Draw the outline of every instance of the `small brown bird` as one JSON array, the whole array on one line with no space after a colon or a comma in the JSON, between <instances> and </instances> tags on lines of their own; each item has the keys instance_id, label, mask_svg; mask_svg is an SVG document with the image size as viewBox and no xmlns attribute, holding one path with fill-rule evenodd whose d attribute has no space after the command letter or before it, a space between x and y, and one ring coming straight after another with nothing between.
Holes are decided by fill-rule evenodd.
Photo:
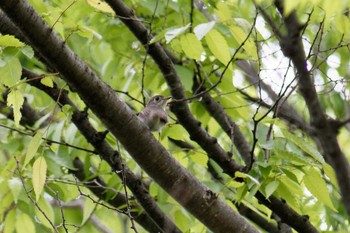
<instances>
[{"instance_id":1,"label":"small brown bird","mask_svg":"<svg viewBox=\"0 0 350 233\"><path fill-rule=\"evenodd\" d=\"M168 121L168 117L167 113L165 109L168 102L171 97L165 97L161 95L155 95L157 96L153 96L143 110L138 115L141 120L142 121L146 124L151 131L155 131L160 132L161 130Z\"/></svg>"}]
</instances>

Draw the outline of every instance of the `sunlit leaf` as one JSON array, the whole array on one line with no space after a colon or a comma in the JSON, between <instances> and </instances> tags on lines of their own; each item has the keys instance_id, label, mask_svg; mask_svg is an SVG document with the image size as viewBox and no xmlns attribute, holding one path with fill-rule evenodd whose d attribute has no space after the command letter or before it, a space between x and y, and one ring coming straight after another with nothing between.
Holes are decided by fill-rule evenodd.
<instances>
[{"instance_id":1,"label":"sunlit leaf","mask_svg":"<svg viewBox=\"0 0 350 233\"><path fill-rule=\"evenodd\" d=\"M178 227L183 231L188 229L190 224L191 224L191 222L188 216L185 215L183 211L179 210L177 210L174 215L175 219L175 221Z\"/></svg>"},{"instance_id":2,"label":"sunlit leaf","mask_svg":"<svg viewBox=\"0 0 350 233\"><path fill-rule=\"evenodd\" d=\"M41 143L42 133L38 132L37 132L31 140L28 146L27 153L26 151L25 161L23 165L23 167L27 165L32 159L35 155Z\"/></svg>"},{"instance_id":3,"label":"sunlit leaf","mask_svg":"<svg viewBox=\"0 0 350 233\"><path fill-rule=\"evenodd\" d=\"M333 210L333 211L338 212L336 208L334 206L330 198L328 189L324 179L321 176L321 175L317 168L311 167L310 168L304 169L305 175L306 174L304 178L304 183L305 185L312 194L327 206Z\"/></svg>"},{"instance_id":4,"label":"sunlit leaf","mask_svg":"<svg viewBox=\"0 0 350 233\"><path fill-rule=\"evenodd\" d=\"M104 13L109 13L114 15L115 13L111 7L105 2L100 0L86 0L89 5L93 7L99 11L106 12Z\"/></svg>"},{"instance_id":5,"label":"sunlit leaf","mask_svg":"<svg viewBox=\"0 0 350 233\"><path fill-rule=\"evenodd\" d=\"M208 158L205 154L199 153L191 153L191 155L190 155L192 160L196 163L202 166L207 167Z\"/></svg>"},{"instance_id":6,"label":"sunlit leaf","mask_svg":"<svg viewBox=\"0 0 350 233\"><path fill-rule=\"evenodd\" d=\"M52 88L53 86L53 82L51 77L49 76L43 78L39 81L44 85Z\"/></svg>"},{"instance_id":7,"label":"sunlit leaf","mask_svg":"<svg viewBox=\"0 0 350 233\"><path fill-rule=\"evenodd\" d=\"M34 225L33 221L29 216L28 214L23 213L19 215L15 224L15 228L17 233L36 233L35 225Z\"/></svg>"},{"instance_id":8,"label":"sunlit leaf","mask_svg":"<svg viewBox=\"0 0 350 233\"><path fill-rule=\"evenodd\" d=\"M5 35L1 36L0 34L0 46L5 47L22 47L26 45L19 40L13 36L11 35Z\"/></svg>"},{"instance_id":9,"label":"sunlit leaf","mask_svg":"<svg viewBox=\"0 0 350 233\"><path fill-rule=\"evenodd\" d=\"M203 48L201 43L196 36L192 33L189 33L182 35L180 39L180 42L183 50L188 57L196 60L200 60L199 59L203 51Z\"/></svg>"},{"instance_id":10,"label":"sunlit leaf","mask_svg":"<svg viewBox=\"0 0 350 233\"><path fill-rule=\"evenodd\" d=\"M14 201L17 205L18 198L21 193L22 188L23 190L23 185L20 179L16 177L14 177L9 180L8 181L8 185L10 189L14 199Z\"/></svg>"},{"instance_id":11,"label":"sunlit leaf","mask_svg":"<svg viewBox=\"0 0 350 233\"><path fill-rule=\"evenodd\" d=\"M45 158L42 156L40 156L34 163L33 165L32 180L34 191L36 196L36 200L38 201L43 190L46 180L47 166Z\"/></svg>"},{"instance_id":12,"label":"sunlit leaf","mask_svg":"<svg viewBox=\"0 0 350 233\"><path fill-rule=\"evenodd\" d=\"M266 198L269 198L275 191L278 187L280 182L277 180L273 180L275 181L272 181L266 185L265 190Z\"/></svg>"},{"instance_id":13,"label":"sunlit leaf","mask_svg":"<svg viewBox=\"0 0 350 233\"><path fill-rule=\"evenodd\" d=\"M221 21L225 22L226 21L231 19L232 18L230 9L229 8L227 5L228 4L227 2L219 1L218 2L216 5L215 13L217 14Z\"/></svg>"},{"instance_id":14,"label":"sunlit leaf","mask_svg":"<svg viewBox=\"0 0 350 233\"><path fill-rule=\"evenodd\" d=\"M248 174L237 171L235 173L235 177L242 178L247 178L254 182L256 184L260 185L260 183L257 179L252 176Z\"/></svg>"},{"instance_id":15,"label":"sunlit leaf","mask_svg":"<svg viewBox=\"0 0 350 233\"><path fill-rule=\"evenodd\" d=\"M194 33L200 41L215 25L215 21L212 21L208 23L203 23L196 26L193 31L194 31Z\"/></svg>"},{"instance_id":16,"label":"sunlit leaf","mask_svg":"<svg viewBox=\"0 0 350 233\"><path fill-rule=\"evenodd\" d=\"M229 51L229 47L225 39L217 30L213 29L208 33L205 37L206 42L210 50L213 54L219 61L225 65L227 65L231 58L230 52Z\"/></svg>"},{"instance_id":17,"label":"sunlit leaf","mask_svg":"<svg viewBox=\"0 0 350 233\"><path fill-rule=\"evenodd\" d=\"M96 207L96 204L94 203L89 199L84 199L83 217L81 224L83 224L91 217L92 213Z\"/></svg>"},{"instance_id":18,"label":"sunlit leaf","mask_svg":"<svg viewBox=\"0 0 350 233\"><path fill-rule=\"evenodd\" d=\"M239 45L243 43L244 43L243 48L244 49L246 54L250 56L250 57L254 59L258 59L257 54L256 47L253 40L251 39L246 39L248 35L242 28L236 25L231 25L230 28L231 33Z\"/></svg>"},{"instance_id":19,"label":"sunlit leaf","mask_svg":"<svg viewBox=\"0 0 350 233\"><path fill-rule=\"evenodd\" d=\"M175 38L185 32L190 26L190 24L185 25L187 26L173 28L168 30L165 34L166 43L168 44L170 42Z\"/></svg>"},{"instance_id":20,"label":"sunlit leaf","mask_svg":"<svg viewBox=\"0 0 350 233\"><path fill-rule=\"evenodd\" d=\"M333 185L337 187L338 187L338 185L335 173L333 169L328 163L324 163L322 166L323 169L326 175L330 180Z\"/></svg>"},{"instance_id":21,"label":"sunlit leaf","mask_svg":"<svg viewBox=\"0 0 350 233\"><path fill-rule=\"evenodd\" d=\"M26 56L30 59L32 59L34 56L34 50L29 46L25 46L18 49Z\"/></svg>"},{"instance_id":22,"label":"sunlit leaf","mask_svg":"<svg viewBox=\"0 0 350 233\"><path fill-rule=\"evenodd\" d=\"M42 211L45 213L46 217L43 214L43 213L36 208L35 209L35 214L38 219L42 225L43 225L49 229L53 228L52 227L52 226L47 219L47 218L52 222L54 222L55 217L53 207L48 201L47 199L42 196L41 196L38 202L39 205Z\"/></svg>"},{"instance_id":23,"label":"sunlit leaf","mask_svg":"<svg viewBox=\"0 0 350 233\"><path fill-rule=\"evenodd\" d=\"M11 209L13 210L10 210L7 214L5 218L4 224L3 233L10 233L14 232L15 228L16 220L16 209Z\"/></svg>"},{"instance_id":24,"label":"sunlit leaf","mask_svg":"<svg viewBox=\"0 0 350 233\"><path fill-rule=\"evenodd\" d=\"M0 74L1 80L0 78L0 83L8 87L12 87L14 85L20 80L22 72L22 68L18 58L14 57L13 57L8 60L4 61L6 62L4 66L0 67Z\"/></svg>"},{"instance_id":25,"label":"sunlit leaf","mask_svg":"<svg viewBox=\"0 0 350 233\"><path fill-rule=\"evenodd\" d=\"M22 94L18 89L13 89L15 90L11 90L7 97L7 105L12 107L13 108L14 120L17 127L19 126L20 121L22 117L21 111L20 110L24 102L24 98Z\"/></svg>"},{"instance_id":26,"label":"sunlit leaf","mask_svg":"<svg viewBox=\"0 0 350 233\"><path fill-rule=\"evenodd\" d=\"M175 65L175 68L180 78L185 89L185 90L190 91L191 91L193 84L193 71L183 66L177 65Z\"/></svg>"},{"instance_id":27,"label":"sunlit leaf","mask_svg":"<svg viewBox=\"0 0 350 233\"><path fill-rule=\"evenodd\" d=\"M321 163L325 163L323 156L319 153L317 149L309 143L301 138L294 135L285 130L284 129L283 133L287 139L291 141L296 145L302 149L303 151L307 153L311 156L316 160Z\"/></svg>"}]
</instances>

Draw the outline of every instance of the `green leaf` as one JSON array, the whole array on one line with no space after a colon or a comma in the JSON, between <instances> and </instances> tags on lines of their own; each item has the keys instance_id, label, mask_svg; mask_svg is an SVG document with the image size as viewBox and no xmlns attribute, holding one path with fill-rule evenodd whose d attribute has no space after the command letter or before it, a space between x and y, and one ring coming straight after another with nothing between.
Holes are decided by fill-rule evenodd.
<instances>
[{"instance_id":1,"label":"green leaf","mask_svg":"<svg viewBox=\"0 0 350 233\"><path fill-rule=\"evenodd\" d=\"M300 185L298 184L296 184L292 181L286 178L282 179L280 179L281 183L280 183L278 188L275 193L277 196L283 198L289 205L293 207L299 211L300 209L300 193L302 193L302 191L300 189ZM293 193L294 190L298 190L300 192L298 193ZM291 186L289 185L292 184Z\"/></svg>"},{"instance_id":2,"label":"green leaf","mask_svg":"<svg viewBox=\"0 0 350 233\"><path fill-rule=\"evenodd\" d=\"M187 24L187 25L183 27L179 27L173 28L167 31L165 34L166 43L168 44L170 42L175 38L185 32L190 26L190 24Z\"/></svg>"},{"instance_id":3,"label":"green leaf","mask_svg":"<svg viewBox=\"0 0 350 233\"><path fill-rule=\"evenodd\" d=\"M34 233L36 232L34 223L33 222L31 218L27 214L23 213L17 218L17 220L15 224L16 233Z\"/></svg>"},{"instance_id":4,"label":"green leaf","mask_svg":"<svg viewBox=\"0 0 350 233\"><path fill-rule=\"evenodd\" d=\"M43 85L53 88L53 82L51 77L49 76L42 78L40 81Z\"/></svg>"},{"instance_id":5,"label":"green leaf","mask_svg":"<svg viewBox=\"0 0 350 233\"><path fill-rule=\"evenodd\" d=\"M188 229L191 224L191 222L189 218L190 217L184 214L186 214L185 212L181 210L177 210L174 215L175 222L177 226L179 226L182 231L184 231Z\"/></svg>"},{"instance_id":6,"label":"green leaf","mask_svg":"<svg viewBox=\"0 0 350 233\"><path fill-rule=\"evenodd\" d=\"M107 13L112 14L114 15L115 13L113 9L105 2L100 0L86 0L88 4L99 11Z\"/></svg>"},{"instance_id":7,"label":"green leaf","mask_svg":"<svg viewBox=\"0 0 350 233\"><path fill-rule=\"evenodd\" d=\"M270 197L275 191L278 187L280 182L276 180L275 180L271 182L266 185L265 189L266 199Z\"/></svg>"},{"instance_id":8,"label":"green leaf","mask_svg":"<svg viewBox=\"0 0 350 233\"><path fill-rule=\"evenodd\" d=\"M226 187L231 188L239 188L245 185L244 182L240 182L233 180L229 180L225 185Z\"/></svg>"},{"instance_id":9,"label":"green leaf","mask_svg":"<svg viewBox=\"0 0 350 233\"><path fill-rule=\"evenodd\" d=\"M34 56L34 50L29 46L27 45L18 49L26 56L30 59L32 59Z\"/></svg>"},{"instance_id":10,"label":"green leaf","mask_svg":"<svg viewBox=\"0 0 350 233\"><path fill-rule=\"evenodd\" d=\"M3 231L3 233L10 233L14 232L15 228L16 218L16 209L11 209L13 210L10 210L6 216L4 223L5 223Z\"/></svg>"},{"instance_id":11,"label":"green leaf","mask_svg":"<svg viewBox=\"0 0 350 233\"><path fill-rule=\"evenodd\" d=\"M330 180L330 181L334 186L338 187L338 185L335 173L333 169L328 163L324 163L322 166L324 171L326 175Z\"/></svg>"},{"instance_id":12,"label":"green leaf","mask_svg":"<svg viewBox=\"0 0 350 233\"><path fill-rule=\"evenodd\" d=\"M4 36L0 36L0 46L5 47L22 47L26 45L19 40L13 36L11 35L2 35Z\"/></svg>"},{"instance_id":13,"label":"green leaf","mask_svg":"<svg viewBox=\"0 0 350 233\"><path fill-rule=\"evenodd\" d=\"M246 37L249 35L240 27L235 25L231 25L233 26L230 26L230 31L233 36L240 46L243 42L245 43L243 46L244 49L247 55L254 59L258 59L257 54L256 48L254 43L255 42L250 39L246 40Z\"/></svg>"},{"instance_id":14,"label":"green leaf","mask_svg":"<svg viewBox=\"0 0 350 233\"><path fill-rule=\"evenodd\" d=\"M46 179L47 167L46 161L44 157L45 156L40 156L34 163L33 165L32 180L34 191L36 196L36 200L38 201L43 190L45 183Z\"/></svg>"},{"instance_id":15,"label":"green leaf","mask_svg":"<svg viewBox=\"0 0 350 233\"><path fill-rule=\"evenodd\" d=\"M321 176L319 170L313 167L311 167L307 169L304 169L305 175L304 179L304 183L307 188L313 195L327 206L333 210L333 211L338 212L338 211L334 206L330 198L329 194L329 190L327 189L327 185L325 181Z\"/></svg>"},{"instance_id":16,"label":"green leaf","mask_svg":"<svg viewBox=\"0 0 350 233\"><path fill-rule=\"evenodd\" d=\"M179 39L177 38L176 38L172 40L170 44L172 49L176 52L180 54L181 53L183 52L181 45L181 43Z\"/></svg>"},{"instance_id":17,"label":"green leaf","mask_svg":"<svg viewBox=\"0 0 350 233\"><path fill-rule=\"evenodd\" d=\"M47 199L43 197L41 197L38 202L38 204L43 212L45 213L46 217L42 214L42 212L37 209L39 208L35 208L35 216L37 217L41 224L50 229L52 229L52 227L47 218L52 222L54 222L55 217L54 212L52 205L50 205Z\"/></svg>"},{"instance_id":18,"label":"green leaf","mask_svg":"<svg viewBox=\"0 0 350 233\"><path fill-rule=\"evenodd\" d=\"M215 13L219 18L222 21L226 21L231 19L232 18L230 9L227 4L228 4L227 2L219 1L216 6Z\"/></svg>"},{"instance_id":19,"label":"green leaf","mask_svg":"<svg viewBox=\"0 0 350 233\"><path fill-rule=\"evenodd\" d=\"M257 179L252 176L248 174L237 171L235 173L235 177L240 178L246 178L250 179L254 183L258 185L260 185L260 183Z\"/></svg>"},{"instance_id":20,"label":"green leaf","mask_svg":"<svg viewBox=\"0 0 350 233\"><path fill-rule=\"evenodd\" d=\"M96 204L94 203L89 199L84 199L84 201L83 216L81 224L84 224L91 216L96 207Z\"/></svg>"},{"instance_id":21,"label":"green leaf","mask_svg":"<svg viewBox=\"0 0 350 233\"><path fill-rule=\"evenodd\" d=\"M13 89L15 90L11 90L7 97L7 106L11 106L13 107L13 111L15 124L18 128L22 115L20 110L24 102L24 98L22 94L18 89Z\"/></svg>"},{"instance_id":22,"label":"green leaf","mask_svg":"<svg viewBox=\"0 0 350 233\"><path fill-rule=\"evenodd\" d=\"M11 59L7 60L5 65L1 67L0 68L0 83L8 87L12 87L13 86L20 80L22 72L22 68L19 59L16 57L12 57Z\"/></svg>"},{"instance_id":23,"label":"green leaf","mask_svg":"<svg viewBox=\"0 0 350 233\"><path fill-rule=\"evenodd\" d=\"M230 52L229 51L229 47L225 39L217 30L213 29L208 33L205 37L206 42L210 50L213 54L219 61L225 65L227 65L231 58Z\"/></svg>"},{"instance_id":24,"label":"green leaf","mask_svg":"<svg viewBox=\"0 0 350 233\"><path fill-rule=\"evenodd\" d=\"M175 68L179 76L184 87L186 91L191 91L193 84L193 71L183 66L177 65L175 65Z\"/></svg>"},{"instance_id":25,"label":"green leaf","mask_svg":"<svg viewBox=\"0 0 350 233\"><path fill-rule=\"evenodd\" d=\"M305 152L311 156L316 160L322 164L326 162L325 161L323 157L318 151L318 150L300 137L298 137L292 134L285 130L283 130L283 135L284 133L285 138L292 142Z\"/></svg>"},{"instance_id":26,"label":"green leaf","mask_svg":"<svg viewBox=\"0 0 350 233\"><path fill-rule=\"evenodd\" d=\"M23 167L24 167L29 163L36 153L41 143L42 133L38 132L37 132L31 140L28 146L28 147L25 158L25 163L24 161Z\"/></svg>"},{"instance_id":27,"label":"green leaf","mask_svg":"<svg viewBox=\"0 0 350 233\"><path fill-rule=\"evenodd\" d=\"M205 154L201 153L198 153L194 152L193 154L192 152L190 156L192 160L196 163L205 167L207 167L208 158Z\"/></svg>"},{"instance_id":28,"label":"green leaf","mask_svg":"<svg viewBox=\"0 0 350 233\"><path fill-rule=\"evenodd\" d=\"M194 29L194 33L199 40L201 40L215 25L215 21L212 21L208 23L204 23L197 25Z\"/></svg>"},{"instance_id":29,"label":"green leaf","mask_svg":"<svg viewBox=\"0 0 350 233\"><path fill-rule=\"evenodd\" d=\"M23 187L22 183L20 179L16 177L14 177L9 180L8 181L8 185L12 193L12 195L14 199L15 204L17 204L19 195L20 195L21 191L23 188Z\"/></svg>"},{"instance_id":30,"label":"green leaf","mask_svg":"<svg viewBox=\"0 0 350 233\"><path fill-rule=\"evenodd\" d=\"M188 33L186 34L181 36L180 40L181 46L187 57L197 60L199 60L201 55L203 51L203 48L201 43L196 36L192 33Z\"/></svg>"}]
</instances>

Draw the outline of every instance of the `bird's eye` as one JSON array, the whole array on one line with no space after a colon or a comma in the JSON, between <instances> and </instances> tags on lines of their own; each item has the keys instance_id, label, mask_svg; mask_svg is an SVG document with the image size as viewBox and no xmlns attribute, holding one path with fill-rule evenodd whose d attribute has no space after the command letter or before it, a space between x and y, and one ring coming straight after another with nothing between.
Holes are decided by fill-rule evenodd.
<instances>
[{"instance_id":1,"label":"bird's eye","mask_svg":"<svg viewBox=\"0 0 350 233\"><path fill-rule=\"evenodd\" d=\"M160 101L160 97L158 96L156 97L155 98L155 99L157 102Z\"/></svg>"}]
</instances>

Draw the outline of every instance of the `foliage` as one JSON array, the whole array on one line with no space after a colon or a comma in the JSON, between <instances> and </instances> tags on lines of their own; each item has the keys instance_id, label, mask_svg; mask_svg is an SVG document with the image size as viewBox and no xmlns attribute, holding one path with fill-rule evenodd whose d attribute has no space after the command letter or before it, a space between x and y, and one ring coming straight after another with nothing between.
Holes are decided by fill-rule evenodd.
<instances>
[{"instance_id":1,"label":"foliage","mask_svg":"<svg viewBox=\"0 0 350 233\"><path fill-rule=\"evenodd\" d=\"M159 141L179 163L233 209L250 220L259 231L268 232L240 208L246 207L276 229L278 225L287 223L274 210L258 198L259 194L285 201L299 216L308 216L310 224L321 232L348 232L350 228L346 206L342 201L343 192L339 186L342 181L337 176L337 166L331 163L319 140L308 104L308 97L297 91L299 75L291 58L283 49L283 40L287 40L288 29L282 19L295 13L302 25L302 38L307 64L322 108L328 119L334 119L335 139L347 159L350 155L347 149L349 142L349 84L349 44L350 38L349 1L285 1L284 15L279 14L273 1L268 0L250 1L151 1L137 0L124 2L135 11L136 21L145 25L153 37L145 47L121 21L107 3L96 0L49 1L29 0L31 5L69 47L136 113L142 109L149 98L156 94L171 96L172 91L153 59L147 53L148 46L158 43L165 47L171 56L187 97L195 96L188 103L191 113L217 142L243 169L230 174L208 152L177 119L177 115L169 112L171 121L162 131ZM74 124L74 106L83 111L87 103L51 68L46 65L31 45L3 33L0 37L0 78L2 97L0 104L0 219L2 232L132 232L131 225L139 232L145 232L142 224L131 221L131 212L142 212L118 173L103 156L98 156L94 146ZM211 232L204 224L148 176L116 138L108 132L105 138L109 145L120 153L126 168L141 176L160 209L169 216L180 230L186 232ZM205 93L209 95L239 127L254 157L251 167L233 139L236 132L226 133L217 117L209 111L204 99ZM106 130L102 120L90 110L85 110L91 124L99 133ZM46 88L59 87L58 97L53 100L44 92L31 84L36 79ZM121 206L113 206L110 201L121 193L129 197L130 201ZM26 123L25 109L28 104L38 117L34 122ZM59 101L65 92L76 106L64 105ZM37 77L22 77L22 66L37 73ZM103 189L99 197L92 187ZM83 163L82 167L76 167L76 157ZM83 171L84 177L77 175L79 169Z\"/></svg>"}]
</instances>

